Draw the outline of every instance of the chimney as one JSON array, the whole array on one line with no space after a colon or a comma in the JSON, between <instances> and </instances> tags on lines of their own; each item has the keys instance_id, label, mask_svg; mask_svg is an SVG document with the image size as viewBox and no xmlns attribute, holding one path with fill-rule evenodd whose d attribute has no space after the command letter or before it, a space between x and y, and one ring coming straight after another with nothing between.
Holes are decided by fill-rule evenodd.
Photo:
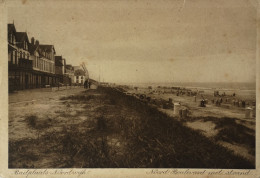
<instances>
[{"instance_id":1,"label":"chimney","mask_svg":"<svg viewBox=\"0 0 260 178\"><path fill-rule=\"evenodd\" d=\"M36 40L35 45L39 46L39 42L40 41Z\"/></svg>"},{"instance_id":2,"label":"chimney","mask_svg":"<svg viewBox=\"0 0 260 178\"><path fill-rule=\"evenodd\" d=\"M34 45L35 40L33 36L31 39L31 44Z\"/></svg>"}]
</instances>

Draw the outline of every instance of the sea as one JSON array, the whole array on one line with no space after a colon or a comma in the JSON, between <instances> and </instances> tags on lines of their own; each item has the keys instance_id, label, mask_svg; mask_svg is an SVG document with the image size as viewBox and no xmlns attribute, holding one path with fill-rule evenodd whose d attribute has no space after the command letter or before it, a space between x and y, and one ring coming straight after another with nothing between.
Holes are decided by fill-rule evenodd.
<instances>
[{"instance_id":1,"label":"sea","mask_svg":"<svg viewBox=\"0 0 260 178\"><path fill-rule=\"evenodd\" d=\"M196 91L202 91L208 94L213 94L215 90L220 92L220 94L224 93L228 95L232 95L234 93L242 99L245 99L256 100L256 83L242 82L229 82L231 83L223 82L171 82L167 83L157 82L150 82L148 83L134 83L128 84L130 83L121 84L123 85L127 85L133 87L143 88L147 88L150 86L154 89L159 87L157 86L164 87L177 87L190 89Z\"/></svg>"},{"instance_id":2,"label":"sea","mask_svg":"<svg viewBox=\"0 0 260 178\"><path fill-rule=\"evenodd\" d=\"M153 88L156 87L160 86L161 87L175 87L192 88L203 89L230 90L251 90L255 91L256 89L256 83L242 82L170 82L166 83L158 82L151 82L147 83L138 83L124 84L126 85L137 86L141 87L145 87L152 86Z\"/></svg>"}]
</instances>

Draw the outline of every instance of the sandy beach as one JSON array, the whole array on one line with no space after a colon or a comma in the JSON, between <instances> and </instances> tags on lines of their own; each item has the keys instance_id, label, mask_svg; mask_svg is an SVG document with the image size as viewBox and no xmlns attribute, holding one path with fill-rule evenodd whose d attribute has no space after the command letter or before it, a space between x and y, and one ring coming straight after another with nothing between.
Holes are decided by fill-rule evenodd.
<instances>
[{"instance_id":1,"label":"sandy beach","mask_svg":"<svg viewBox=\"0 0 260 178\"><path fill-rule=\"evenodd\" d=\"M127 95L131 95L151 105L155 106L160 111L183 123L184 125L201 133L215 142L227 148L235 153L248 159L253 163L255 162L255 96L255 90L249 89L227 89L223 88L213 89L202 87L186 87L140 86L121 86ZM187 112L187 116L182 117L178 111L186 108ZM200 103L204 99L206 102L205 107L200 107ZM174 105L177 104L179 108L176 114L174 110ZM222 103L220 105L216 105L216 101L222 99ZM219 96L214 96L214 91L219 91ZM250 112L249 116L245 114L249 110ZM244 101L246 105L242 106L242 101ZM236 96L233 96L234 92Z\"/></svg>"}]
</instances>

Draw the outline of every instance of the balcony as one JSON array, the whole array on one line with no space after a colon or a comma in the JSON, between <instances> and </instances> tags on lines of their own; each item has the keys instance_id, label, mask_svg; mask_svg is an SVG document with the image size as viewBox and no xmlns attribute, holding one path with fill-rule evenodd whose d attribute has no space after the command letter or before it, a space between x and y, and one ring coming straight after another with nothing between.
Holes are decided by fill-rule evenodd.
<instances>
[{"instance_id":1,"label":"balcony","mask_svg":"<svg viewBox=\"0 0 260 178\"><path fill-rule=\"evenodd\" d=\"M9 69L15 69L13 70L17 69L16 70L20 69L27 70L33 70L32 60L29 60L24 58L20 58L19 60L18 58L18 64L14 64L9 61L9 66L8 64Z\"/></svg>"}]
</instances>

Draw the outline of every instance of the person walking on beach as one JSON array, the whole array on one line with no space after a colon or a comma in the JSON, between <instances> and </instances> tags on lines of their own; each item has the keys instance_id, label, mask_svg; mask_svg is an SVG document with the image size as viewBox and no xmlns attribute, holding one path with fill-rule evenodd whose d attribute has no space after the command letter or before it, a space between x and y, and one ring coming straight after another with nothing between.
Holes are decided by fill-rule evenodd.
<instances>
[{"instance_id":1,"label":"person walking on beach","mask_svg":"<svg viewBox=\"0 0 260 178\"><path fill-rule=\"evenodd\" d=\"M88 89L89 87L89 80L86 80L84 83L84 88Z\"/></svg>"},{"instance_id":2,"label":"person walking on beach","mask_svg":"<svg viewBox=\"0 0 260 178\"><path fill-rule=\"evenodd\" d=\"M85 80L84 84L84 88L87 88L87 80Z\"/></svg>"}]
</instances>

